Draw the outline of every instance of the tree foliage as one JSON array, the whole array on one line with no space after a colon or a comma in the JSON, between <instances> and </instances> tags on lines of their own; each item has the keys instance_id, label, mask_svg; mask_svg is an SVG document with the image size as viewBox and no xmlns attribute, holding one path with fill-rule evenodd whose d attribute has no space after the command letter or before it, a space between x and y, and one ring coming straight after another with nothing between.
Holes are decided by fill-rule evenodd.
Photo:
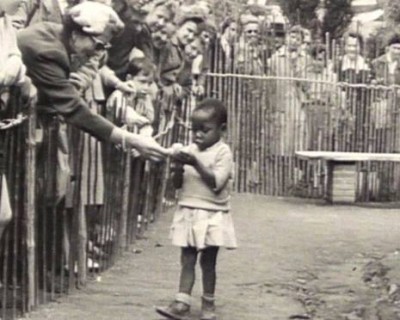
<instances>
[{"instance_id":1,"label":"tree foliage","mask_svg":"<svg viewBox=\"0 0 400 320\"><path fill-rule=\"evenodd\" d=\"M280 4L284 14L288 17L291 24L294 25L301 24L303 27L310 28L312 20L313 22L316 18L316 9L320 1L318 0L280 0Z\"/></svg>"},{"instance_id":2,"label":"tree foliage","mask_svg":"<svg viewBox=\"0 0 400 320\"><path fill-rule=\"evenodd\" d=\"M246 0L213 0L209 2L212 4L215 17L215 18L218 23L222 22L225 18L230 17L237 19L239 14L248 1Z\"/></svg>"},{"instance_id":3,"label":"tree foliage","mask_svg":"<svg viewBox=\"0 0 400 320\"><path fill-rule=\"evenodd\" d=\"M340 38L347 29L350 24L353 17L354 13L351 6L352 0L325 0L326 13L324 19L322 28L324 34L329 33L332 38Z\"/></svg>"}]
</instances>

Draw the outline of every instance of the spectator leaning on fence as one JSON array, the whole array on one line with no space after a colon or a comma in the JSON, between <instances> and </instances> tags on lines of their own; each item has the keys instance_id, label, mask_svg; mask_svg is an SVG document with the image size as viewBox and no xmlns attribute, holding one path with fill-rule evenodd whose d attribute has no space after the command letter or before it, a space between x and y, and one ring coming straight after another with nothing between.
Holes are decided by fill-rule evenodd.
<instances>
[{"instance_id":1,"label":"spectator leaning on fence","mask_svg":"<svg viewBox=\"0 0 400 320\"><path fill-rule=\"evenodd\" d=\"M21 50L23 59L28 67L28 73L39 90L39 112L58 114L64 117L66 121L91 134L102 140L110 141L116 143L124 143L129 147L137 148L143 155L156 158L164 157L165 150L152 139L129 133L117 127L101 116L91 113L85 102L69 80L71 69L69 58L72 53L88 57L93 56L98 49L104 50L113 35L122 29L123 25L114 11L108 6L92 2L86 2L72 8L66 16L65 22L61 25L49 23L39 23L21 31L18 36L18 43ZM95 17L95 22L90 19Z\"/></svg>"},{"instance_id":2,"label":"spectator leaning on fence","mask_svg":"<svg viewBox=\"0 0 400 320\"><path fill-rule=\"evenodd\" d=\"M211 55L211 45L215 40L217 29L213 19L208 15L205 22L200 25L200 29L199 40L201 41L203 49L194 59L192 65L192 73L194 84L192 91L196 96L201 97L205 94L205 76L209 70L211 61L213 58Z\"/></svg>"},{"instance_id":3,"label":"spectator leaning on fence","mask_svg":"<svg viewBox=\"0 0 400 320\"><path fill-rule=\"evenodd\" d=\"M367 122L368 106L369 101L366 99L365 88L358 86L353 86L350 84L367 84L370 80L370 67L362 54L364 46L364 41L362 36L357 33L349 32L343 37L344 51L343 56L338 58L334 69L338 76L340 81L348 84L342 88L345 94L346 104L345 113L341 118L341 122L340 126L345 134L337 135L336 142L340 151L360 151L363 143L367 128L364 124Z\"/></svg>"},{"instance_id":4,"label":"spectator leaning on fence","mask_svg":"<svg viewBox=\"0 0 400 320\"><path fill-rule=\"evenodd\" d=\"M344 101L340 96L341 92L337 87L338 77L329 66L328 57L325 46L321 45L317 45L312 47L310 51L312 59L307 63L305 74L305 79L302 87L305 94L305 99L302 104L306 114L306 138L304 150L322 150L327 147L331 131L332 123L333 118L337 116L338 110L341 110L341 106Z\"/></svg>"},{"instance_id":5,"label":"spectator leaning on fence","mask_svg":"<svg viewBox=\"0 0 400 320\"><path fill-rule=\"evenodd\" d=\"M199 32L199 24L205 20L204 13L202 10L193 6L181 7L179 12L175 18L176 29L171 39L171 45L167 56L164 61L163 65L161 67L160 77L161 85L166 90L171 92L170 87L177 84L178 77L184 63L184 47L194 41ZM178 88L175 92L177 96L182 97L182 88Z\"/></svg>"},{"instance_id":6,"label":"spectator leaning on fence","mask_svg":"<svg viewBox=\"0 0 400 320\"><path fill-rule=\"evenodd\" d=\"M243 14L240 18L240 37L236 47L235 58L235 62L237 66L239 72L244 74L259 75L263 74L264 70L261 57L261 51L259 46L260 32L260 25L259 21L257 17L251 14Z\"/></svg>"},{"instance_id":7,"label":"spectator leaning on fence","mask_svg":"<svg viewBox=\"0 0 400 320\"><path fill-rule=\"evenodd\" d=\"M30 80L25 74L26 69L22 61L20 51L17 45L16 31L14 30L11 17L18 9L23 0L1 0L0 3L0 88L0 112L5 111L8 103L8 94L10 86L16 86L20 87L23 99L27 102L36 98L36 90L32 85ZM3 147L0 143L0 233L0 240L6 226L11 219L12 215L8 191L7 182L3 171L5 158Z\"/></svg>"},{"instance_id":8,"label":"spectator leaning on fence","mask_svg":"<svg viewBox=\"0 0 400 320\"><path fill-rule=\"evenodd\" d=\"M386 52L371 62L371 73L372 83L376 85L392 86L393 85L400 85L400 35L396 33L390 36L390 37L386 46ZM388 90L390 91L377 90L373 97L374 99L371 104L371 120L376 130L377 141L384 141L388 138L390 131L391 120L396 108L396 102L398 98L397 94L395 94L398 90ZM386 147L375 142L374 151L377 152L399 152L399 147L398 139L396 139L395 146L397 146L397 150L389 149L382 149Z\"/></svg>"},{"instance_id":9,"label":"spectator leaning on fence","mask_svg":"<svg viewBox=\"0 0 400 320\"><path fill-rule=\"evenodd\" d=\"M351 32L345 35L343 39L344 49L344 53L342 57L339 57L337 65L335 68L335 72L337 72L339 76L339 81L343 82L354 83L366 83L369 79L370 68L362 54L363 50L364 42L363 38L360 34Z\"/></svg>"},{"instance_id":10,"label":"spectator leaning on fence","mask_svg":"<svg viewBox=\"0 0 400 320\"><path fill-rule=\"evenodd\" d=\"M297 146L292 136L303 137L305 130L305 111L302 107L302 103L306 100L306 95L303 87L304 81L294 79L304 78L306 67L311 58L302 48L303 40L303 29L299 26L293 26L288 32L285 45L272 55L268 62L268 70L270 75L278 77L284 77L288 79L284 81L278 80L273 80L269 87L269 98L271 102L271 108L277 114L277 118L280 128L275 138L280 142L275 144L277 149L272 151L279 155L290 155L294 153L296 148L303 149L303 139Z\"/></svg>"},{"instance_id":11,"label":"spectator leaning on fence","mask_svg":"<svg viewBox=\"0 0 400 320\"><path fill-rule=\"evenodd\" d=\"M400 85L400 34L393 34L389 39L386 48L386 53L380 56L372 61L372 73L371 77L374 84L389 85L394 85L392 84Z\"/></svg>"},{"instance_id":12,"label":"spectator leaning on fence","mask_svg":"<svg viewBox=\"0 0 400 320\"><path fill-rule=\"evenodd\" d=\"M113 114L109 115L117 121L126 125L135 132L147 136L151 136L153 132L152 123L154 120L154 110L151 93L151 87L154 83L156 72L156 67L148 58L143 56L144 57L132 58L128 72L127 81L132 82L132 86L136 87L136 92L131 94L125 94L117 89L110 97L107 109Z\"/></svg>"},{"instance_id":13,"label":"spectator leaning on fence","mask_svg":"<svg viewBox=\"0 0 400 320\"><path fill-rule=\"evenodd\" d=\"M171 1L161 0L156 0L152 2L146 7L140 5L138 1L134 0L114 0L113 6L125 25L125 29L111 40L112 46L109 51L109 56L108 65L116 74L121 80L125 80L129 64L129 57L133 47L143 51L147 56L152 49L151 33L165 27L168 22L172 20L174 13L174 6Z\"/></svg>"},{"instance_id":14,"label":"spectator leaning on fence","mask_svg":"<svg viewBox=\"0 0 400 320\"><path fill-rule=\"evenodd\" d=\"M230 69L230 65L234 57L234 51L235 43L238 37L238 25L233 18L230 17L225 19L221 25L221 35L219 39L221 49L224 54L224 60L220 64L225 67L229 70Z\"/></svg>"}]
</instances>

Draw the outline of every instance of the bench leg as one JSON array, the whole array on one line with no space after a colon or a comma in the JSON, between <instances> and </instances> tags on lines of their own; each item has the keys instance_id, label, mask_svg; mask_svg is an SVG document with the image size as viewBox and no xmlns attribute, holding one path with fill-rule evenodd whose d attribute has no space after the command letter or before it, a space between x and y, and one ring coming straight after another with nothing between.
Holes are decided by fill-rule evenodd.
<instances>
[{"instance_id":1,"label":"bench leg","mask_svg":"<svg viewBox=\"0 0 400 320\"><path fill-rule=\"evenodd\" d=\"M328 161L327 163L328 175L327 186L326 201L333 203L354 203L356 200L357 175L355 162L348 162Z\"/></svg>"}]
</instances>

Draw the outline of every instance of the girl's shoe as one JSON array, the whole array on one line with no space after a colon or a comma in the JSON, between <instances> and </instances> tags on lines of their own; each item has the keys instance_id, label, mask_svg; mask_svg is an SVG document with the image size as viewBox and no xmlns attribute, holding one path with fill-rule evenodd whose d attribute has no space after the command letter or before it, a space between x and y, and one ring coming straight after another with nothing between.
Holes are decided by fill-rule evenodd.
<instances>
[{"instance_id":1,"label":"girl's shoe","mask_svg":"<svg viewBox=\"0 0 400 320\"><path fill-rule=\"evenodd\" d=\"M206 297L202 296L201 318L199 319L204 320L217 320L217 317L215 311L215 299L210 297Z\"/></svg>"},{"instance_id":2,"label":"girl's shoe","mask_svg":"<svg viewBox=\"0 0 400 320\"><path fill-rule=\"evenodd\" d=\"M156 307L156 312L163 316L169 318L167 319L181 320L185 320L188 316L190 312L190 305L187 304L183 302L178 301L174 301L167 307Z\"/></svg>"}]
</instances>

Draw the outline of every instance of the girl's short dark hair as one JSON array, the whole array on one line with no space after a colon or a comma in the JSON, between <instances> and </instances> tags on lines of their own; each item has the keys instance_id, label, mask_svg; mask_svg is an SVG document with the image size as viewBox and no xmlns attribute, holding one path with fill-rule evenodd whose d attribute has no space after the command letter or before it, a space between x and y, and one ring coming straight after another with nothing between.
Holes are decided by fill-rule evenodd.
<instances>
[{"instance_id":1,"label":"girl's short dark hair","mask_svg":"<svg viewBox=\"0 0 400 320\"><path fill-rule=\"evenodd\" d=\"M193 112L194 113L201 110L204 111L208 111L212 113L213 117L213 119L217 120L217 122L220 126L227 123L227 110L224 103L220 100L213 98L205 98L197 105Z\"/></svg>"},{"instance_id":2,"label":"girl's short dark hair","mask_svg":"<svg viewBox=\"0 0 400 320\"><path fill-rule=\"evenodd\" d=\"M137 75L141 72L143 75L147 76L151 76L155 78L157 70L156 66L149 58L145 57L139 57L141 58L136 58L132 59L129 63L128 72L133 77Z\"/></svg>"}]
</instances>

